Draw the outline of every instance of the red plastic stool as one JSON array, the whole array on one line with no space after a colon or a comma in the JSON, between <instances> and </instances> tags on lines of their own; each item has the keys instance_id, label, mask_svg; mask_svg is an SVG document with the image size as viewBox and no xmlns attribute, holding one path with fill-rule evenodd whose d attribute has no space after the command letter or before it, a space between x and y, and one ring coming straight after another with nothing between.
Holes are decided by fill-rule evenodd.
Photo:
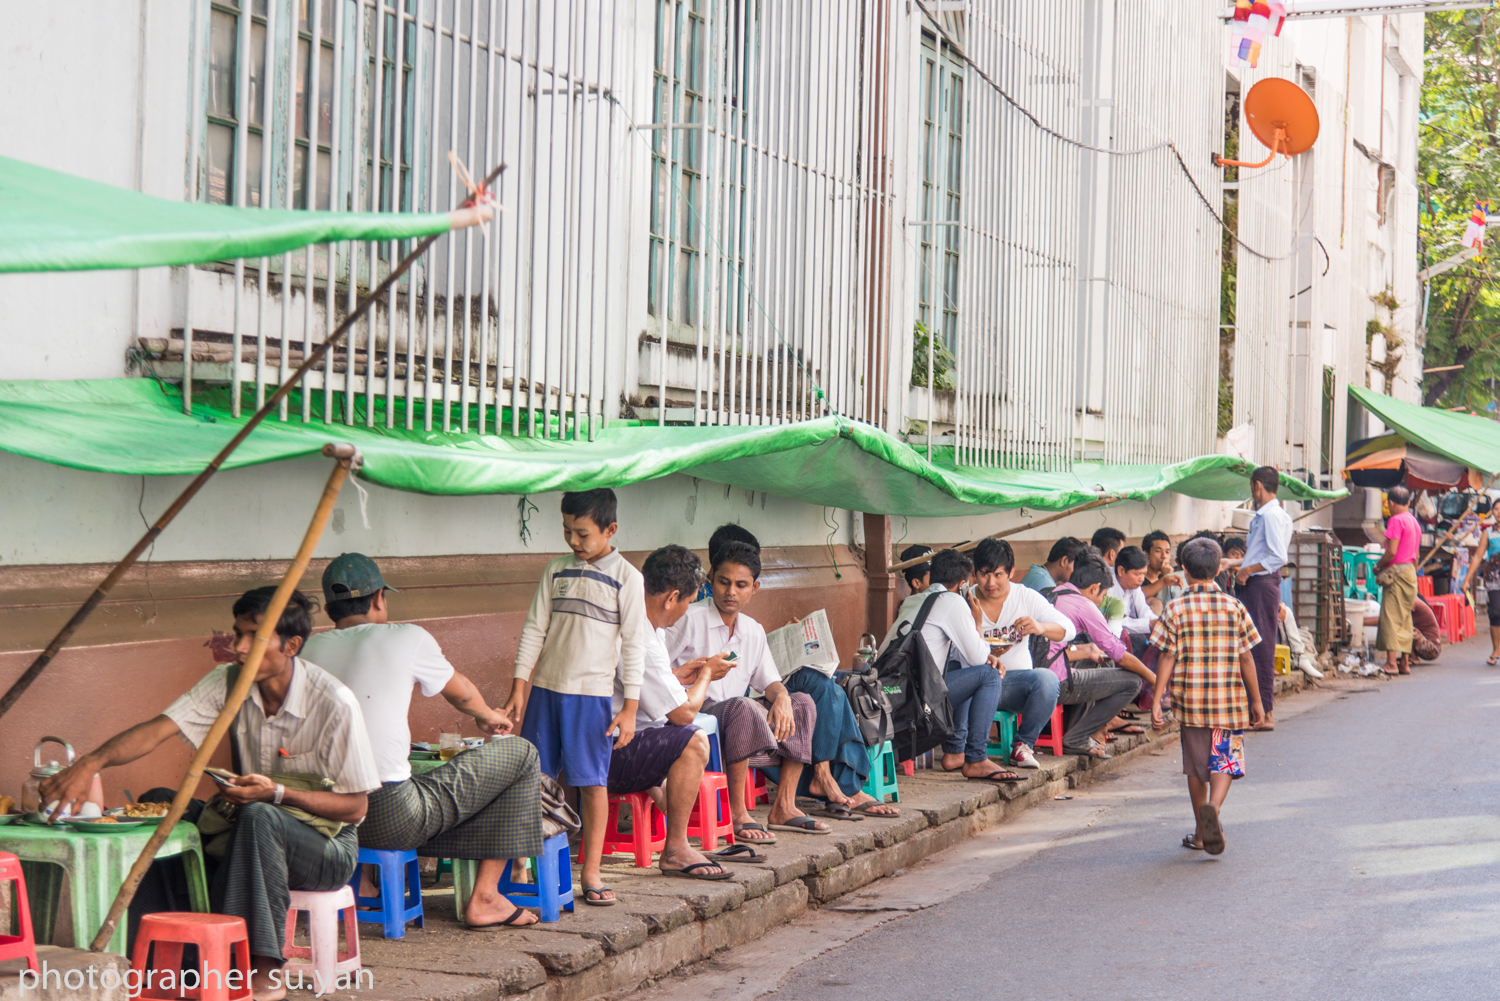
<instances>
[{"instance_id":1,"label":"red plastic stool","mask_svg":"<svg viewBox=\"0 0 1500 1001\"><path fill-rule=\"evenodd\" d=\"M142 985L140 998L173 1001L180 998L196 998L202 1001L247 1001L252 995L249 981L250 961L247 930L243 918L216 914L171 912L161 912L142 916L133 951L132 968ZM196 945L199 959L197 987L188 990L184 984L186 970L180 974L183 951L186 944ZM170 970L174 987L163 987L162 982Z\"/></svg>"},{"instance_id":2,"label":"red plastic stool","mask_svg":"<svg viewBox=\"0 0 1500 1001\"><path fill-rule=\"evenodd\" d=\"M602 854L634 854L636 867L651 867L653 853L664 849L666 838L666 819L644 791L617 796L608 796L609 808ZM631 805L632 830L627 834L619 832L619 815L622 802ZM583 863L583 849L580 844L578 862Z\"/></svg>"},{"instance_id":3,"label":"red plastic stool","mask_svg":"<svg viewBox=\"0 0 1500 1001\"><path fill-rule=\"evenodd\" d=\"M25 957L30 971L38 974L39 968L34 939L34 935L24 875L18 857L10 853L0 851L0 882L11 882L14 888L13 906L19 935L0 934L0 961Z\"/></svg>"},{"instance_id":4,"label":"red plastic stool","mask_svg":"<svg viewBox=\"0 0 1500 1001\"><path fill-rule=\"evenodd\" d=\"M747 772L747 777L745 787L745 805L747 810L753 810L761 799L771 801L771 795L768 789L765 775L756 769L750 768Z\"/></svg>"},{"instance_id":5,"label":"red plastic stool","mask_svg":"<svg viewBox=\"0 0 1500 1001\"><path fill-rule=\"evenodd\" d=\"M698 798L689 819L686 832L687 836L701 838L703 852L717 850L719 837L723 837L728 845L734 843L732 819L730 813L727 776L721 773L705 771L702 777Z\"/></svg>"},{"instance_id":6,"label":"red plastic stool","mask_svg":"<svg viewBox=\"0 0 1500 1001\"><path fill-rule=\"evenodd\" d=\"M1036 744L1037 748L1048 747L1056 756L1062 756L1064 752L1063 747L1063 706L1055 706L1048 725L1038 738ZM1022 717L1018 714L1018 724Z\"/></svg>"}]
</instances>

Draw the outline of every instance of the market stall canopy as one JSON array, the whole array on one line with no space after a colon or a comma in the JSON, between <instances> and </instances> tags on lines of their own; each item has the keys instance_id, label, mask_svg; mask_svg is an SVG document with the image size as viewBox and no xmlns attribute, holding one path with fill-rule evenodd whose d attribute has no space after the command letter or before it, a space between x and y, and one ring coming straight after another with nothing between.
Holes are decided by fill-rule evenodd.
<instances>
[{"instance_id":1,"label":"market stall canopy","mask_svg":"<svg viewBox=\"0 0 1500 1001\"><path fill-rule=\"evenodd\" d=\"M1478 471L1464 464L1433 453L1410 443L1399 434L1391 433L1357 441L1349 446L1345 473L1351 485L1385 490L1402 483L1413 489L1439 493L1456 489L1483 489L1483 479Z\"/></svg>"},{"instance_id":2,"label":"market stall canopy","mask_svg":"<svg viewBox=\"0 0 1500 1001\"><path fill-rule=\"evenodd\" d=\"M319 242L414 239L454 228L454 213L353 213L245 208L172 201L93 181L0 156L0 273L152 267L271 256Z\"/></svg>"},{"instance_id":3,"label":"market stall canopy","mask_svg":"<svg viewBox=\"0 0 1500 1001\"><path fill-rule=\"evenodd\" d=\"M1353 397L1409 443L1487 474L1500 473L1500 424L1485 418L1408 403L1352 384L1348 389Z\"/></svg>"},{"instance_id":4,"label":"market stall canopy","mask_svg":"<svg viewBox=\"0 0 1500 1001\"><path fill-rule=\"evenodd\" d=\"M949 517L1024 507L1040 511L1064 510L1106 496L1143 500L1167 490L1215 501L1247 498L1251 464L1232 456L1205 456L1166 466L1079 463L1066 473L953 466L950 448L931 464L916 449L874 427L831 417L801 423L754 427L673 427L610 425L594 441L397 430L311 423L267 421L235 452L226 469L314 455L329 441L352 441L364 455L363 479L395 489L438 495L519 494L623 486L678 473L821 505L879 514ZM0 449L65 467L137 476L197 474L243 423L224 407L195 402L193 416L184 415L178 389L145 378L62 382L28 381L0 382ZM1340 497L1283 475L1282 498L1296 500Z\"/></svg>"}]
</instances>

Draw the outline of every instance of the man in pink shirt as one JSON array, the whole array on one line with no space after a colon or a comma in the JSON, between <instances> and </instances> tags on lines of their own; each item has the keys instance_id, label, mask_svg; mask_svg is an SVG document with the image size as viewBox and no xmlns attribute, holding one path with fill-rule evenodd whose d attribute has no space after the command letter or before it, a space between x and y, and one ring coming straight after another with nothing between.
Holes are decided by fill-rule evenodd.
<instances>
[{"instance_id":1,"label":"man in pink shirt","mask_svg":"<svg viewBox=\"0 0 1500 1001\"><path fill-rule=\"evenodd\" d=\"M1391 513L1385 534L1386 550L1374 569L1382 589L1382 599L1375 647L1387 652L1386 674L1410 674L1407 656L1412 649L1413 623L1412 612L1417 593L1416 565L1421 535L1420 524L1410 512L1411 495L1407 487L1395 486L1386 493Z\"/></svg>"}]
</instances>

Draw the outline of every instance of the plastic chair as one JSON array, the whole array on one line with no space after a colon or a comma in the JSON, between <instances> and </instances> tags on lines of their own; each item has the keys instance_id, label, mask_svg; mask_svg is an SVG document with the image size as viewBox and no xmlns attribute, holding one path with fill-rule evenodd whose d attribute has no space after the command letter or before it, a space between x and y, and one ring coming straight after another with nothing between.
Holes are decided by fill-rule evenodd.
<instances>
[{"instance_id":1,"label":"plastic chair","mask_svg":"<svg viewBox=\"0 0 1500 1001\"><path fill-rule=\"evenodd\" d=\"M644 791L617 796L612 795L608 797L609 808L602 854L634 854L636 867L651 867L653 853L664 849L666 838L666 819ZM632 825L630 833L622 833L619 829L619 814L622 803L631 806ZM583 863L583 848L580 844L578 862Z\"/></svg>"},{"instance_id":2,"label":"plastic chair","mask_svg":"<svg viewBox=\"0 0 1500 1001\"><path fill-rule=\"evenodd\" d=\"M1417 578L1418 594L1425 598L1430 598L1434 596L1434 585L1431 576L1422 575Z\"/></svg>"},{"instance_id":3,"label":"plastic chair","mask_svg":"<svg viewBox=\"0 0 1500 1001\"><path fill-rule=\"evenodd\" d=\"M745 786L745 805L747 810L753 810L761 799L771 801L771 795L768 788L765 775L758 770L752 768L747 770L747 778Z\"/></svg>"},{"instance_id":4,"label":"plastic chair","mask_svg":"<svg viewBox=\"0 0 1500 1001\"><path fill-rule=\"evenodd\" d=\"M535 857L533 866L536 882L517 882L513 878L516 860L507 860L496 889L518 906L538 908L541 922L558 922L562 910L574 911L574 894L568 837L565 831L544 840L541 854ZM471 860L454 860L454 886L457 918L461 921L476 882L478 864Z\"/></svg>"},{"instance_id":5,"label":"plastic chair","mask_svg":"<svg viewBox=\"0 0 1500 1001\"><path fill-rule=\"evenodd\" d=\"M706 771L724 773L718 733L718 718L708 714L700 713L695 716L693 724L706 733L710 744L710 753Z\"/></svg>"},{"instance_id":6,"label":"plastic chair","mask_svg":"<svg viewBox=\"0 0 1500 1001\"><path fill-rule=\"evenodd\" d=\"M863 787L863 792L871 796L878 802L886 802L886 795L890 796L892 802L899 802L899 792L897 780L897 767L892 742L886 740L881 746L869 748L872 772Z\"/></svg>"},{"instance_id":7,"label":"plastic chair","mask_svg":"<svg viewBox=\"0 0 1500 1001\"><path fill-rule=\"evenodd\" d=\"M987 746L987 755L1004 759L1008 757L1016 741L1016 734L1018 723L1018 714L997 710L994 715L993 720L998 730L999 741L988 741Z\"/></svg>"},{"instance_id":8,"label":"plastic chair","mask_svg":"<svg viewBox=\"0 0 1500 1001\"><path fill-rule=\"evenodd\" d=\"M132 957L132 970L139 984L145 985L139 997L148 1001L187 997L210 1001L246 1001L251 997L248 934L243 918L225 915L177 912L160 912L142 916ZM190 990L180 986L183 950L189 943L196 947L199 958L196 987ZM164 973L172 972L172 987L163 987Z\"/></svg>"},{"instance_id":9,"label":"plastic chair","mask_svg":"<svg viewBox=\"0 0 1500 1001\"><path fill-rule=\"evenodd\" d=\"M9 882L14 886L11 907L12 918L19 935L0 934L0 961L25 957L29 971L39 972L34 935L24 874L19 859L15 855L0 851L0 883Z\"/></svg>"},{"instance_id":10,"label":"plastic chair","mask_svg":"<svg viewBox=\"0 0 1500 1001\"><path fill-rule=\"evenodd\" d=\"M1053 754L1060 756L1064 755L1063 744L1064 729L1063 724L1063 706L1055 706L1048 724L1039 737L1036 744L1036 748L1046 747L1051 750ZM1022 717L1018 713L1017 718L1018 724Z\"/></svg>"},{"instance_id":11,"label":"plastic chair","mask_svg":"<svg viewBox=\"0 0 1500 1001\"><path fill-rule=\"evenodd\" d=\"M1287 645L1276 644L1274 648L1273 670L1276 675L1289 675L1291 667L1291 656L1290 649Z\"/></svg>"},{"instance_id":12,"label":"plastic chair","mask_svg":"<svg viewBox=\"0 0 1500 1001\"><path fill-rule=\"evenodd\" d=\"M702 776L699 793L687 825L686 836L700 838L703 852L717 851L719 838L723 837L728 845L734 843L732 818L730 814L727 777L722 773L706 770Z\"/></svg>"},{"instance_id":13,"label":"plastic chair","mask_svg":"<svg viewBox=\"0 0 1500 1001\"><path fill-rule=\"evenodd\" d=\"M376 908L372 910L355 911L358 921L383 925L383 936L388 939L404 939L407 922L415 920L420 928L424 925L419 863L415 850L393 851L360 848L358 852L358 864L349 885L355 895L357 908ZM360 897L361 866L367 864L379 866L379 894L374 897Z\"/></svg>"},{"instance_id":14,"label":"plastic chair","mask_svg":"<svg viewBox=\"0 0 1500 1001\"><path fill-rule=\"evenodd\" d=\"M347 885L332 891L291 891L286 923L284 953L287 961L282 969L283 983L292 972L298 974L300 984L321 993L332 989L338 974L358 971L361 967L355 890ZM310 947L294 945L297 912L307 912ZM338 929L341 911L344 923L345 948L341 950L338 944Z\"/></svg>"}]
</instances>

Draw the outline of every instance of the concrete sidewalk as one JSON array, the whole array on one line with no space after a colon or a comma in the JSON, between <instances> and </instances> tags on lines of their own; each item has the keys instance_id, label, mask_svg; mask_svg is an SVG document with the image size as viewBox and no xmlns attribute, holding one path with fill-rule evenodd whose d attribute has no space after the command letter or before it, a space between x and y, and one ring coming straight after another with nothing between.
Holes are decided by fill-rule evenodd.
<instances>
[{"instance_id":1,"label":"concrete sidewalk","mask_svg":"<svg viewBox=\"0 0 1500 1001\"><path fill-rule=\"evenodd\" d=\"M1111 746L1113 758L1103 761L1040 753L1040 770L1019 770L1025 780L1000 786L924 769L899 778L901 817L867 817L859 822L829 820L832 832L821 837L780 832L778 843L757 848L769 857L764 864L730 866L734 878L714 883L664 877L656 868L638 869L625 855L606 858L604 877L621 901L609 909L579 905L557 923L485 932L468 931L456 920L451 879L424 891L425 928L409 927L403 940L384 940L375 925L361 925L361 955L375 986L322 995L340 1001L489 1001L501 998L531 1001L575 1001L632 989L726 949L757 939L769 930L914 864L1075 787L1090 784L1138 757L1176 743L1176 727L1158 735L1149 729L1145 735L1124 736ZM49 1001L86 997L93 1001L127 1001L123 991L29 991L25 997ZM19 999L17 981L0 966L0 1001ZM1299 691L1305 682L1300 671L1278 678L1278 693ZM75 950L52 950L52 965L89 956ZM294 1001L311 1001L311 990L290 992ZM764 822L764 805L755 814Z\"/></svg>"},{"instance_id":2,"label":"concrete sidewalk","mask_svg":"<svg viewBox=\"0 0 1500 1001\"><path fill-rule=\"evenodd\" d=\"M869 817L860 822L828 821L833 831L825 837L780 832L777 844L757 847L769 858L762 864L729 866L735 877L723 882L698 882L663 876L655 869L639 869L625 856L606 858L604 881L615 889L621 902L610 908L579 906L556 923L488 933L467 932L456 920L451 885L424 891L426 929L409 928L405 940L387 941L367 930L361 942L366 967L373 972L375 988L330 995L342 1001L474 1001L501 997L543 1001L576 1001L634 988L730 947L754 940L776 926L922 860L1039 803L1100 778L1137 757L1176 742L1176 728L1157 734L1120 737L1106 762L1040 753L1041 770L1020 772L1026 780L1001 786L965 780L959 775L924 770L899 778L902 816L888 819ZM1278 692L1299 691L1304 683L1300 670L1278 680ZM293 992L299 1001L312 992ZM764 804L755 814L764 821Z\"/></svg>"}]
</instances>

